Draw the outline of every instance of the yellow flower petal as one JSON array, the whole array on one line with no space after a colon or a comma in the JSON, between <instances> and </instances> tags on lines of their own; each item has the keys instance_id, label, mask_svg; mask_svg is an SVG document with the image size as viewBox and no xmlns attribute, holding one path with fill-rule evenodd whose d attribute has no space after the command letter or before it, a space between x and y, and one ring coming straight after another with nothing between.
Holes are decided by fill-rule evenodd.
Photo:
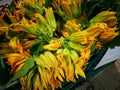
<instances>
[{"instance_id":1,"label":"yellow flower petal","mask_svg":"<svg viewBox=\"0 0 120 90\"><path fill-rule=\"evenodd\" d=\"M45 45L44 44L43 49L48 50L56 50L62 46L63 45L59 42L57 43L51 43L47 45Z\"/></svg>"}]
</instances>

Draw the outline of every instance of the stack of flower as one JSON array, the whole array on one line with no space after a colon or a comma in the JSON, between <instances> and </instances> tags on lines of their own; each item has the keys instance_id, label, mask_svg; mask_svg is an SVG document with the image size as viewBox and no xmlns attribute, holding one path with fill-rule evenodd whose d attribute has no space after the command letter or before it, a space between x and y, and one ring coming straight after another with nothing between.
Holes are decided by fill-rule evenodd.
<instances>
[{"instance_id":1,"label":"stack of flower","mask_svg":"<svg viewBox=\"0 0 120 90\"><path fill-rule=\"evenodd\" d=\"M86 78L84 71L85 67L89 62L89 60L93 52L97 49L101 49L104 43L112 41L115 37L119 35L117 26L116 25L117 20L116 16L116 12L112 11L103 11L99 13L94 17L90 20L87 20L86 15L84 11L82 11L84 0L52 0L48 6L46 0L14 0L13 2L14 6L7 10L5 17L1 16L0 19L0 37L3 37L3 40L0 41L0 53L3 54L3 58L7 60L6 64L11 65L11 72L10 72L13 77L7 84L7 85L14 81L14 80L19 79L22 85L22 90L53 90L57 88L62 88L61 83L65 81L70 82L75 82L77 78L83 77L81 78Z\"/></svg>"}]
</instances>

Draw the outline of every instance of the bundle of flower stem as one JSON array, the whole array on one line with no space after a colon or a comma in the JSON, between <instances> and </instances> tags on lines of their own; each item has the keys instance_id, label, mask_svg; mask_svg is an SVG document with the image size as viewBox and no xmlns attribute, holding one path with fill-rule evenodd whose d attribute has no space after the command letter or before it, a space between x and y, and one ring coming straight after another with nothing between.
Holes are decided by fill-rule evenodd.
<instances>
[{"instance_id":1,"label":"bundle of flower stem","mask_svg":"<svg viewBox=\"0 0 120 90\"><path fill-rule=\"evenodd\" d=\"M54 90L57 88L62 88L62 82L66 81L69 82L75 82L79 78L87 78L84 72L85 68L89 62L90 57L91 57L95 50L103 48L103 44L107 42L111 42L115 37L119 35L118 29L116 23L117 23L116 12L112 11L104 11L100 12L94 17L89 20L88 21L85 13L82 9L84 6L81 5L86 1L80 0L55 0L51 1L47 7L47 0L13 0L13 7L10 7L10 10L7 10L6 15L0 17L0 37L3 37L4 39L0 41L1 42L0 47L0 52L3 56L4 59L7 59L6 64L11 65L11 69L10 73L14 76L10 80L6 85L7 85L16 80L19 79L21 83L23 90Z\"/></svg>"}]
</instances>

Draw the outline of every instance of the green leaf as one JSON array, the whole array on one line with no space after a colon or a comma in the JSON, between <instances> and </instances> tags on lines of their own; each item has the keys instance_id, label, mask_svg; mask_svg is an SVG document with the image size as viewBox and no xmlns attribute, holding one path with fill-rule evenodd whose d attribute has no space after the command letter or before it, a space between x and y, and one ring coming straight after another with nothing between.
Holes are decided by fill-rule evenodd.
<instances>
[{"instance_id":1,"label":"green leaf","mask_svg":"<svg viewBox=\"0 0 120 90\"><path fill-rule=\"evenodd\" d=\"M64 40L62 44L64 47L65 48L69 49L70 51L70 46L68 45L68 41L66 40Z\"/></svg>"},{"instance_id":2,"label":"green leaf","mask_svg":"<svg viewBox=\"0 0 120 90\"><path fill-rule=\"evenodd\" d=\"M48 43L54 38L52 37L50 37L46 35L44 35L42 36L44 40Z\"/></svg>"},{"instance_id":3,"label":"green leaf","mask_svg":"<svg viewBox=\"0 0 120 90\"><path fill-rule=\"evenodd\" d=\"M45 7L50 7L50 6L52 2L52 0L46 0Z\"/></svg>"},{"instance_id":4,"label":"green leaf","mask_svg":"<svg viewBox=\"0 0 120 90\"><path fill-rule=\"evenodd\" d=\"M35 41L37 42L31 46L30 50L30 54L33 55L38 55L41 51L42 53L42 48L43 44L42 40L37 40L39 41Z\"/></svg>"},{"instance_id":5,"label":"green leaf","mask_svg":"<svg viewBox=\"0 0 120 90\"><path fill-rule=\"evenodd\" d=\"M29 71L31 69L35 66L35 63L32 57L28 59L20 70L14 75L6 85L8 85L12 82L26 75Z\"/></svg>"}]
</instances>

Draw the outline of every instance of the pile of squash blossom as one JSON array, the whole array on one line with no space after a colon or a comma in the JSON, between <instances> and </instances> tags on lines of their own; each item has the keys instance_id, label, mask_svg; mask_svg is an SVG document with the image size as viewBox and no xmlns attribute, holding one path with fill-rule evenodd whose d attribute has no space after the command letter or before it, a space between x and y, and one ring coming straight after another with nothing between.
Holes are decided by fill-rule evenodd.
<instances>
[{"instance_id":1,"label":"pile of squash blossom","mask_svg":"<svg viewBox=\"0 0 120 90\"><path fill-rule=\"evenodd\" d=\"M117 23L116 12L112 11L104 11L100 12L95 16L89 20L87 20L86 12L81 9L85 6L82 5L86 2L83 0L53 0L48 4L46 0L13 0L12 6L6 12L5 16L0 16L0 37L4 37L0 42L0 53L2 54L2 58L6 60L6 64L10 66L10 74L14 76L10 80L6 85L8 85L12 82L18 79L21 83L22 87L22 90L54 90L57 88L62 88L62 82L66 81L69 82L75 82L79 78L87 78L84 72L85 68L89 62L89 60L95 50L103 48L103 44L107 42L111 42L115 37L119 35L118 28L116 24Z\"/></svg>"}]
</instances>

